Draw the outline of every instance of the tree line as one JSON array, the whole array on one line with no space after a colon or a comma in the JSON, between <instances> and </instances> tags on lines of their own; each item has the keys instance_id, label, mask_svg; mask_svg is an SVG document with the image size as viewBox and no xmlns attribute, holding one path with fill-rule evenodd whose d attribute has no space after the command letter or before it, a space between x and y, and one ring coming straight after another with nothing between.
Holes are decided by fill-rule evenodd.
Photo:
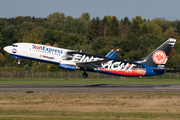
<instances>
[{"instance_id":1,"label":"tree line","mask_svg":"<svg viewBox=\"0 0 180 120\"><path fill-rule=\"evenodd\" d=\"M180 44L179 40L180 30L180 20L169 21L164 18L155 18L151 20L147 20L140 17L142 16L136 16L131 20L127 17L123 18L119 20L114 16L105 16L101 19L97 17L90 19L90 13L84 13L78 18L74 18L71 16L67 16L66 17L64 13L56 12L51 14L45 18L38 18L27 16L18 16L14 18L0 18L0 70L7 70L11 71L16 70L23 71L27 70L44 72L45 71L60 71L59 66L50 64L43 63L39 64L38 62L29 60L22 59L20 65L17 64L17 60L3 50L3 47L19 42L25 42L42 44L65 48L80 51L101 55L106 55L110 50L114 49L120 49L119 53L117 54L116 58L130 60L140 59L147 56L150 53L169 38L173 38L178 39L171 53L168 61L166 67L174 68L176 72L179 70L178 67L180 63Z\"/></svg>"}]
</instances>

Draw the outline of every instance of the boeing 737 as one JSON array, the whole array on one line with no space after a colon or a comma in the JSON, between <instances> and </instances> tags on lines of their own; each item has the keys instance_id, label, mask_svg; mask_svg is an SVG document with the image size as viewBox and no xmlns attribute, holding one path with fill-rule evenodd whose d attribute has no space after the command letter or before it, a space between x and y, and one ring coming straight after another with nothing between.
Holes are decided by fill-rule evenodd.
<instances>
[{"instance_id":1,"label":"boeing 737","mask_svg":"<svg viewBox=\"0 0 180 120\"><path fill-rule=\"evenodd\" d=\"M85 79L89 75L85 72L87 71L96 72L114 75L121 76L129 76L133 77L144 76L149 76L160 75L166 72L170 68L164 68L164 66L167 61L172 49L175 45L176 39L170 38L166 41L160 46L146 57L140 60L128 61L129 60L115 59L115 58L119 50L116 50L113 54L113 51L111 51L105 56L96 55L77 51L66 49L55 47L38 44L32 43L15 43L12 45L4 47L4 50L10 54L11 54L13 58L20 60L20 58L30 59L33 60L45 62L58 65L61 69L72 70L70 71L75 71L76 69L83 70L83 76Z\"/></svg>"}]
</instances>

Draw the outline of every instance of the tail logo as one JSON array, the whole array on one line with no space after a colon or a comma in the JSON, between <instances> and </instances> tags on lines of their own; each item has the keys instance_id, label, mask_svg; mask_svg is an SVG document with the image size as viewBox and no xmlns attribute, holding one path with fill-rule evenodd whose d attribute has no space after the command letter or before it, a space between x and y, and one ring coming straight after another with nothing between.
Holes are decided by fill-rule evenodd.
<instances>
[{"instance_id":1,"label":"tail logo","mask_svg":"<svg viewBox=\"0 0 180 120\"><path fill-rule=\"evenodd\" d=\"M153 55L153 61L157 64L163 64L166 60L166 54L162 51L158 50L160 51L156 51Z\"/></svg>"}]
</instances>

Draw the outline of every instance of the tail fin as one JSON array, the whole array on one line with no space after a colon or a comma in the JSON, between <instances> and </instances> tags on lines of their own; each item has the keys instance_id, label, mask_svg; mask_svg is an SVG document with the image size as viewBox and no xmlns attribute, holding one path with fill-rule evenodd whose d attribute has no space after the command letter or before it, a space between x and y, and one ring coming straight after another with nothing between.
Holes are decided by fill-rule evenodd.
<instances>
[{"instance_id":1,"label":"tail fin","mask_svg":"<svg viewBox=\"0 0 180 120\"><path fill-rule=\"evenodd\" d=\"M146 57L141 60L135 61L134 62L140 63L151 66L163 68L166 63L173 47L174 47L176 40L177 39L170 38L160 46L150 54Z\"/></svg>"}]
</instances>

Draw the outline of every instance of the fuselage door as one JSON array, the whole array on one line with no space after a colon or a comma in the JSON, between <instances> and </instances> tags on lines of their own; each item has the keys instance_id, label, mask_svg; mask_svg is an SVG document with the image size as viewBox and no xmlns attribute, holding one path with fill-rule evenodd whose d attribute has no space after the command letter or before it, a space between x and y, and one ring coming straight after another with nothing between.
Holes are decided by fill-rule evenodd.
<instances>
[{"instance_id":1,"label":"fuselage door","mask_svg":"<svg viewBox=\"0 0 180 120\"><path fill-rule=\"evenodd\" d=\"M140 64L137 69L137 74L141 74L142 72L142 66Z\"/></svg>"}]
</instances>

